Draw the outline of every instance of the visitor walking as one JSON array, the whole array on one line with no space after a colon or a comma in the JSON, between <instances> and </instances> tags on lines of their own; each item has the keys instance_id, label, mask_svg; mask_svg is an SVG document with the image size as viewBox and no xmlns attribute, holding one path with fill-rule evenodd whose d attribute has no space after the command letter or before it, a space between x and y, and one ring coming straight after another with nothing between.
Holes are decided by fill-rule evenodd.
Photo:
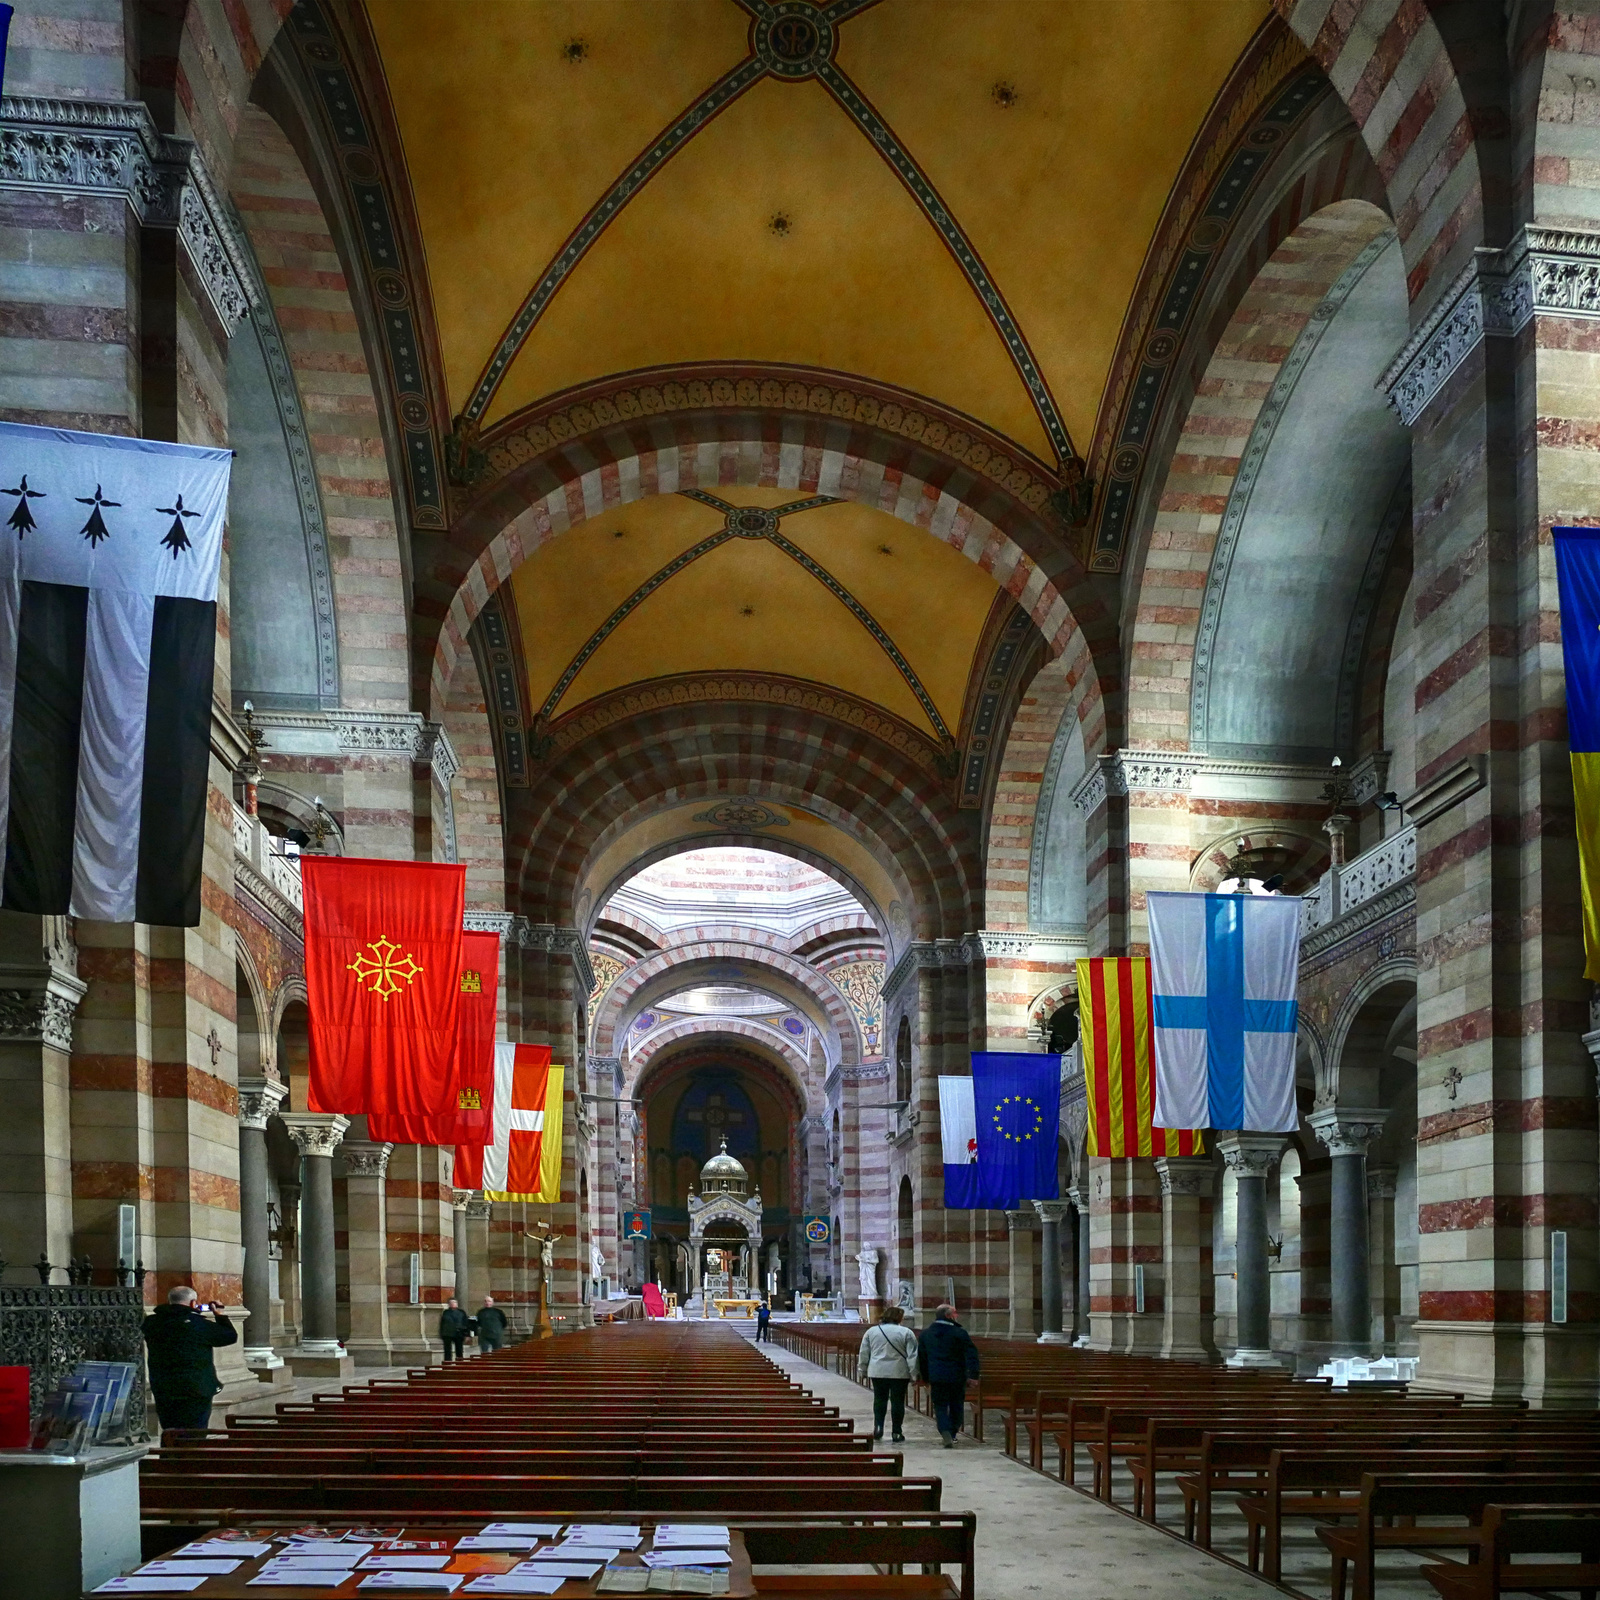
<instances>
[{"instance_id":1,"label":"visitor walking","mask_svg":"<svg viewBox=\"0 0 1600 1600\"><path fill-rule=\"evenodd\" d=\"M439 1335L444 1347L444 1358L446 1362L464 1360L464 1339L475 1330L474 1320L461 1308L457 1299L452 1296L440 1318Z\"/></svg>"},{"instance_id":2,"label":"visitor walking","mask_svg":"<svg viewBox=\"0 0 1600 1600\"><path fill-rule=\"evenodd\" d=\"M206 1429L209 1424L213 1398L221 1386L216 1375L212 1350L237 1343L238 1333L230 1319L215 1316L217 1306L200 1304L194 1288L180 1285L169 1291L167 1304L157 1307L144 1321L143 1336L147 1346L150 1387L162 1429Z\"/></svg>"},{"instance_id":3,"label":"visitor walking","mask_svg":"<svg viewBox=\"0 0 1600 1600\"><path fill-rule=\"evenodd\" d=\"M507 1326L506 1316L495 1304L492 1296L485 1296L482 1308L476 1316L475 1327L480 1353L486 1355L498 1351L504 1345Z\"/></svg>"},{"instance_id":4,"label":"visitor walking","mask_svg":"<svg viewBox=\"0 0 1600 1600\"><path fill-rule=\"evenodd\" d=\"M756 1342L770 1342L770 1328L771 1308L766 1300L762 1300L757 1309L757 1319Z\"/></svg>"},{"instance_id":5,"label":"visitor walking","mask_svg":"<svg viewBox=\"0 0 1600 1600\"><path fill-rule=\"evenodd\" d=\"M945 1448L953 1448L955 1435L962 1430L964 1396L967 1384L980 1376L979 1356L971 1337L956 1319L954 1307L941 1303L936 1309L935 1321L924 1331L919 1344L918 1357L920 1374L929 1383L937 1427Z\"/></svg>"},{"instance_id":6,"label":"visitor walking","mask_svg":"<svg viewBox=\"0 0 1600 1600\"><path fill-rule=\"evenodd\" d=\"M869 1327L859 1348L857 1377L871 1380L874 1394L874 1439L882 1439L886 1410L891 1414L893 1442L904 1442L903 1425L908 1385L917 1369L918 1341L916 1333L902 1325L903 1309L892 1305L884 1310L881 1322Z\"/></svg>"}]
</instances>

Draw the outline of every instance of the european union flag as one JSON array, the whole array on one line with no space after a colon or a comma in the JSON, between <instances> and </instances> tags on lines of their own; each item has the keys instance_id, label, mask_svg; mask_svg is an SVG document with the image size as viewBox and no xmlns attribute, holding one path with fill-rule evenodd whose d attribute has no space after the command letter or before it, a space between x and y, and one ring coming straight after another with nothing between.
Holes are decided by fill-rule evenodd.
<instances>
[{"instance_id":1,"label":"european union flag","mask_svg":"<svg viewBox=\"0 0 1600 1600\"><path fill-rule=\"evenodd\" d=\"M1016 1209L1026 1200L1059 1198L1058 1147L1061 1059L1060 1055L989 1052L971 1056L977 1148L976 1193L971 1204L984 1209Z\"/></svg>"},{"instance_id":2,"label":"european union flag","mask_svg":"<svg viewBox=\"0 0 1600 1600\"><path fill-rule=\"evenodd\" d=\"M1553 532L1559 592L1567 706L1568 737L1575 804L1575 829L1579 848L1582 909L1586 952L1586 978L1600 978L1600 839L1600 527L1554 527Z\"/></svg>"}]
</instances>

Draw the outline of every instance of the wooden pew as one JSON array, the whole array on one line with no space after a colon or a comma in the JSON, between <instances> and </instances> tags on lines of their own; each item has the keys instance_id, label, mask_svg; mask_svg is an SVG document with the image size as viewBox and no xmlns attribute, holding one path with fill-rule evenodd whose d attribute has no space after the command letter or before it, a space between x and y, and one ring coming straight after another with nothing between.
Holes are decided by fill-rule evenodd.
<instances>
[{"instance_id":1,"label":"wooden pew","mask_svg":"<svg viewBox=\"0 0 1600 1600\"><path fill-rule=\"evenodd\" d=\"M1470 1564L1424 1565L1420 1570L1444 1600L1497 1600L1502 1594L1578 1591L1584 1600L1592 1600L1600 1588L1600 1503L1590 1501L1584 1504L1488 1505L1484 1509L1476 1560ZM1515 1554L1574 1555L1577 1561L1514 1562Z\"/></svg>"}]
</instances>

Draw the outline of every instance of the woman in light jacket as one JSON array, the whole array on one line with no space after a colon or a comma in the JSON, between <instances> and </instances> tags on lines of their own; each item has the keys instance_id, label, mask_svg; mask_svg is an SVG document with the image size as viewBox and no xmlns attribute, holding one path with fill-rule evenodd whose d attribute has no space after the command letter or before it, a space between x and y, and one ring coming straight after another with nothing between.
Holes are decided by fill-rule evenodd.
<instances>
[{"instance_id":1,"label":"woman in light jacket","mask_svg":"<svg viewBox=\"0 0 1600 1600\"><path fill-rule=\"evenodd\" d=\"M903 1425L908 1384L917 1370L917 1338L912 1330L902 1326L903 1310L896 1306L884 1309L881 1321L869 1328L862 1341L858 1356L858 1379L870 1379L874 1390L874 1439L882 1439L886 1409L892 1413L892 1442L904 1442Z\"/></svg>"}]
</instances>

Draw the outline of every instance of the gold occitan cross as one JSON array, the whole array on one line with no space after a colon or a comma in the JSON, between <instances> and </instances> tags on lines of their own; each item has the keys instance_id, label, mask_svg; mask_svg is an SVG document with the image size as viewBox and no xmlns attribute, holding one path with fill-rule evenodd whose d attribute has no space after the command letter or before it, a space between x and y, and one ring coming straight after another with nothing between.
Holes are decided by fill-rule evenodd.
<instances>
[{"instance_id":1,"label":"gold occitan cross","mask_svg":"<svg viewBox=\"0 0 1600 1600\"><path fill-rule=\"evenodd\" d=\"M400 946L381 936L366 947L371 954L361 953L347 967L356 974L357 987L366 986L369 992L385 1001L393 995L402 992L403 985L410 985L424 970L409 953L402 952Z\"/></svg>"}]
</instances>

